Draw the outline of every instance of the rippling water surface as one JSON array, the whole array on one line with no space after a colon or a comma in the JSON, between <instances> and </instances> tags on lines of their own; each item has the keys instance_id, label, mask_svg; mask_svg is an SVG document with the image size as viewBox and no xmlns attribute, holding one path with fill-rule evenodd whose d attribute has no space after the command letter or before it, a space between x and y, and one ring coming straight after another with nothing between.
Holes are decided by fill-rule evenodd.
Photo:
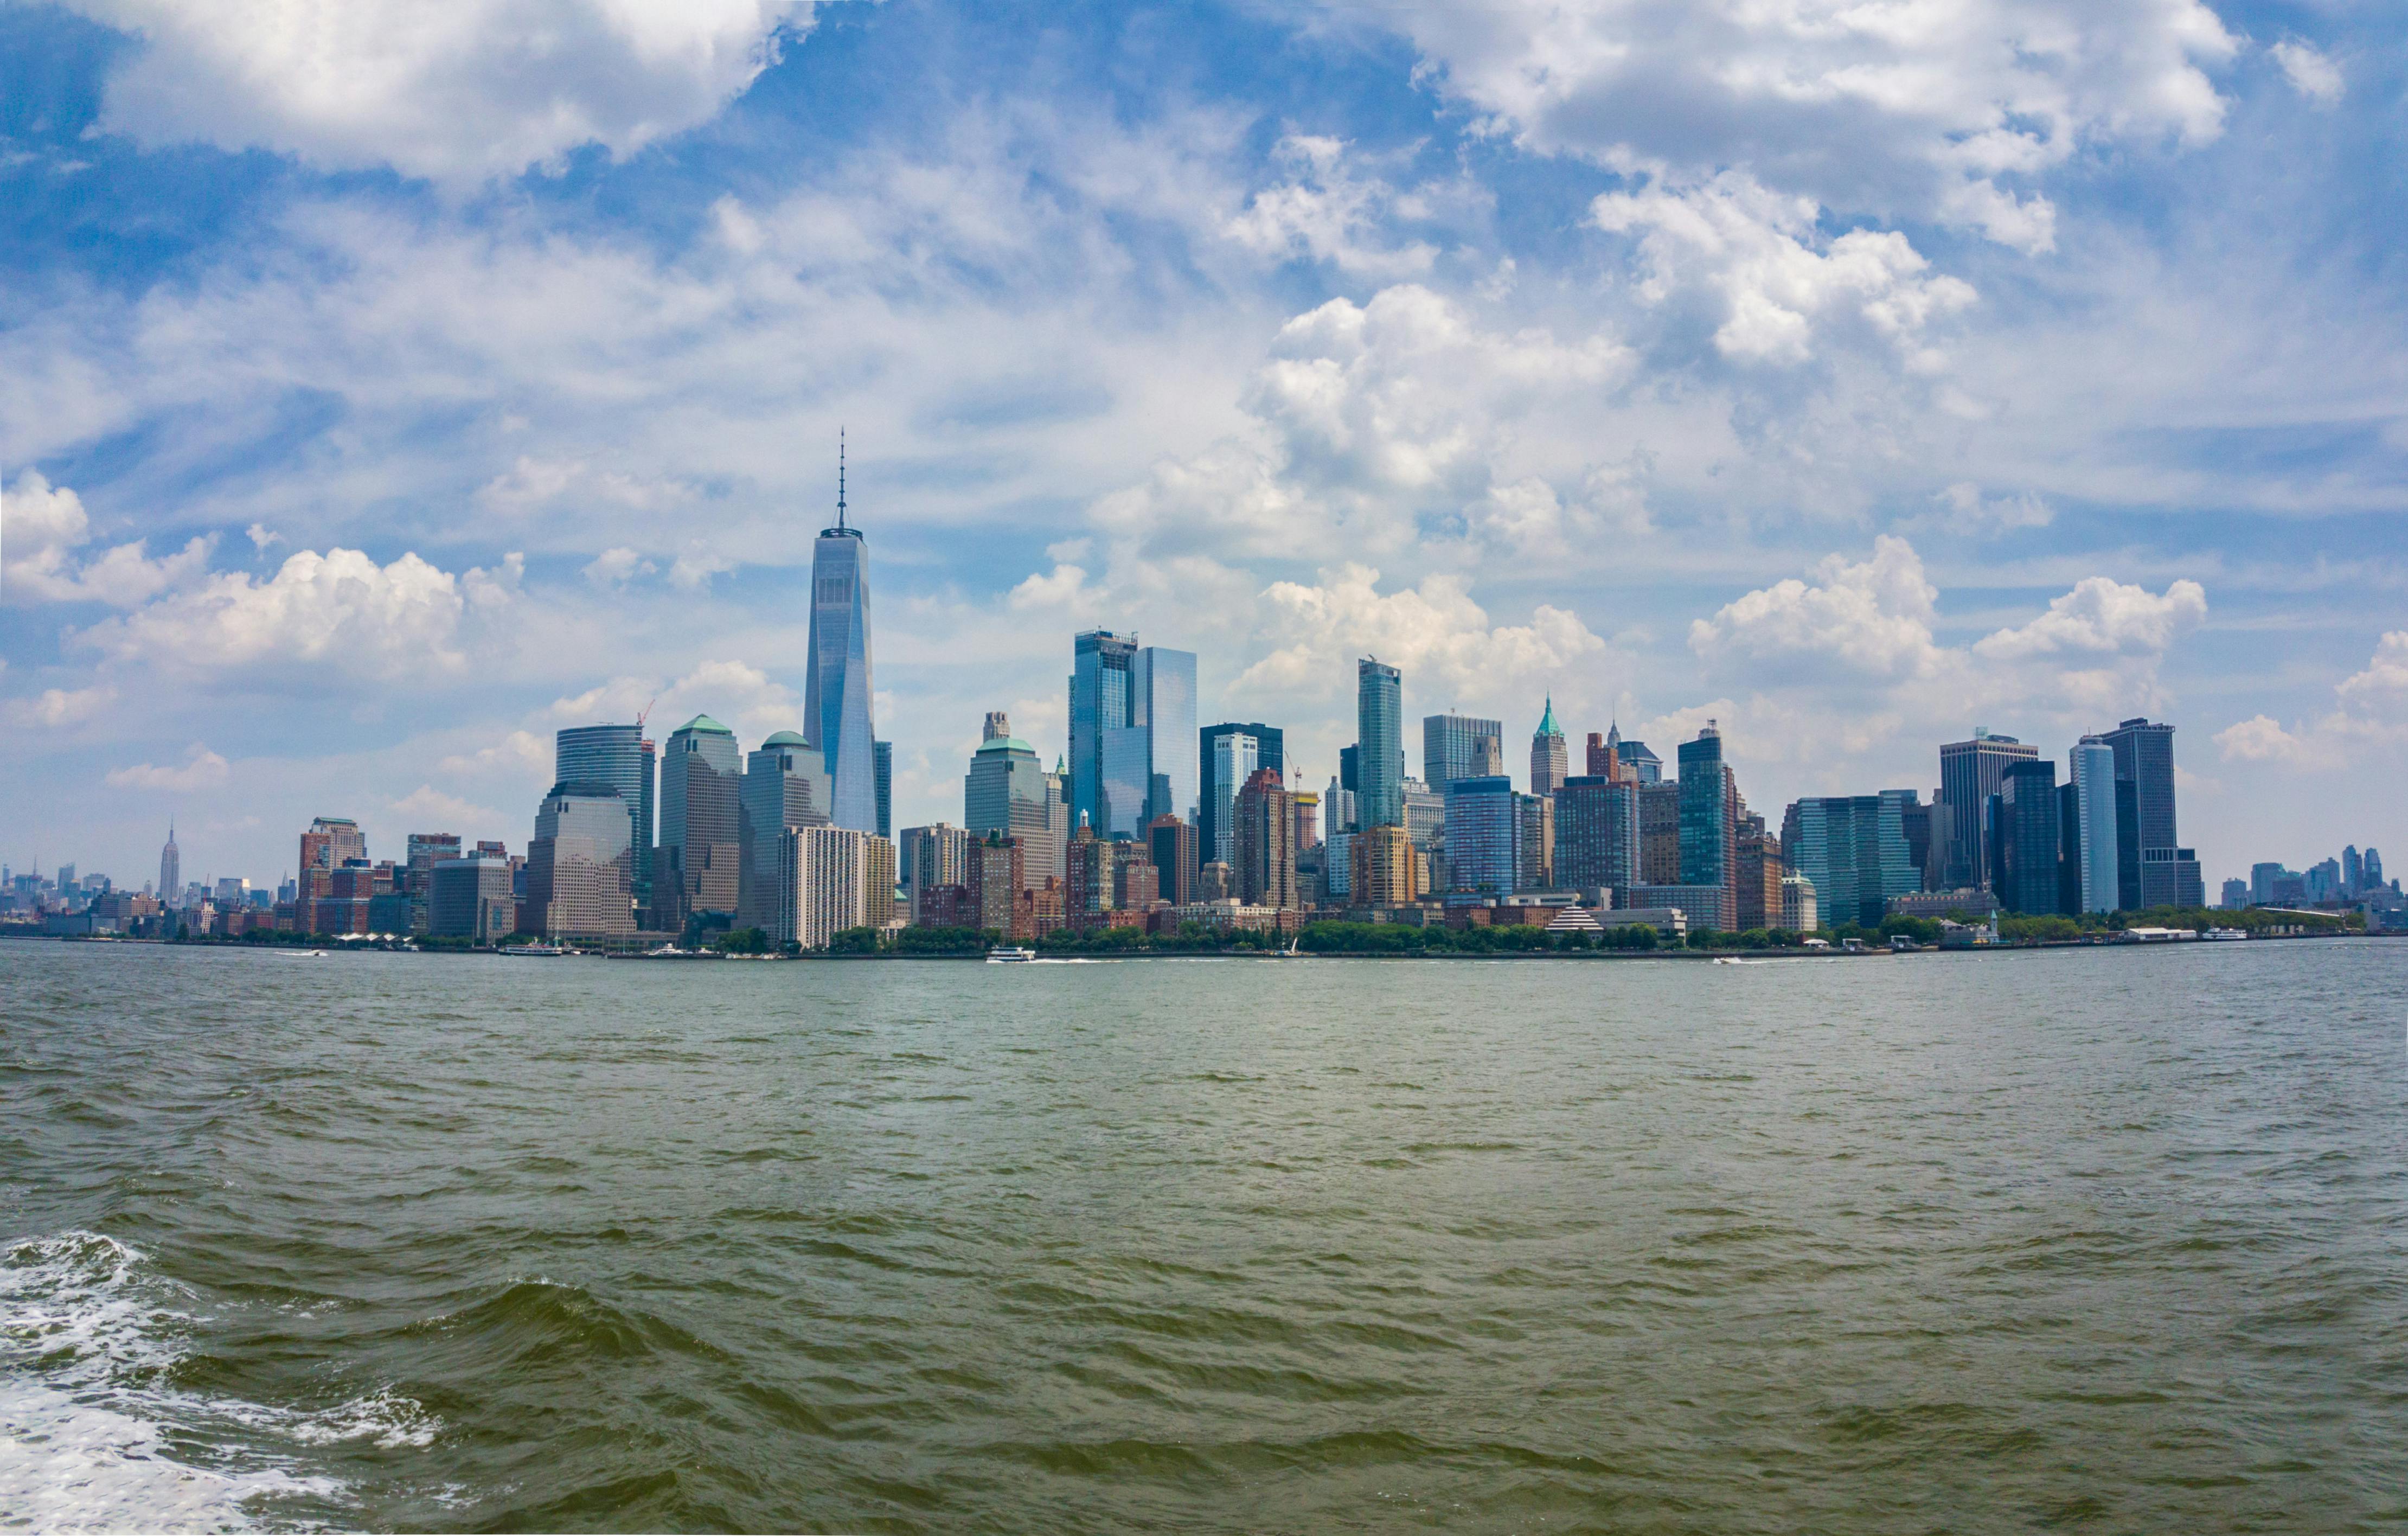
<instances>
[{"instance_id":1,"label":"rippling water surface","mask_svg":"<svg viewBox=\"0 0 2408 1536\"><path fill-rule=\"evenodd\" d=\"M2408 945L2358 941L1715 966L1674 961L693 965L5 944L0 961L0 1524L482 1529L1795 1530L2333 1530L2408 1525L2408 1138L2402 1131Z\"/></svg>"}]
</instances>

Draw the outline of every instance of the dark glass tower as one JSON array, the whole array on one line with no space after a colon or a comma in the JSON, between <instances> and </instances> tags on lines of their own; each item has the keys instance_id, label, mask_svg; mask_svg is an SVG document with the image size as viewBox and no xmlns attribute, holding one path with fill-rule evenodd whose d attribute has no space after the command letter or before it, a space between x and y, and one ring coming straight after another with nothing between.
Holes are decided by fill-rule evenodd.
<instances>
[{"instance_id":1,"label":"dark glass tower","mask_svg":"<svg viewBox=\"0 0 2408 1536\"><path fill-rule=\"evenodd\" d=\"M655 773L652 743L643 739L639 723L568 728L556 733L555 782L606 783L616 790L631 819L630 839L633 896L638 909L648 909L652 903L655 836Z\"/></svg>"},{"instance_id":2,"label":"dark glass tower","mask_svg":"<svg viewBox=\"0 0 2408 1536\"><path fill-rule=\"evenodd\" d=\"M1356 768L1359 824L1364 827L1403 825L1404 754L1402 738L1401 672L1398 668L1367 657L1358 662L1358 723Z\"/></svg>"},{"instance_id":3,"label":"dark glass tower","mask_svg":"<svg viewBox=\"0 0 2408 1536\"><path fill-rule=\"evenodd\" d=\"M2056 914L2061 911L2059 803L2053 762L2031 758L2008 765L1999 793L1993 799L1996 873L1992 888L2004 911L2029 915Z\"/></svg>"}]
</instances>

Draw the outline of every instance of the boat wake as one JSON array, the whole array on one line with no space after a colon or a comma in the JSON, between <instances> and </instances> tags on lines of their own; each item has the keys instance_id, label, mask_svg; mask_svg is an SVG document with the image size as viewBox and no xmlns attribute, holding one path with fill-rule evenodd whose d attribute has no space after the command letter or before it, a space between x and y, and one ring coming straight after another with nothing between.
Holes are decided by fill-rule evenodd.
<instances>
[{"instance_id":1,"label":"boat wake","mask_svg":"<svg viewBox=\"0 0 2408 1536\"><path fill-rule=\"evenodd\" d=\"M86 1230L17 1242L0 1258L0 1505L2 1524L37 1529L245 1529L273 1517L261 1503L300 1500L322 1509L350 1502L339 1480L302 1471L299 1457L309 1447L366 1439L387 1448L430 1444L440 1425L412 1400L382 1392L310 1414L191 1392L167 1385L200 1327L190 1291L151 1272L138 1250Z\"/></svg>"}]
</instances>

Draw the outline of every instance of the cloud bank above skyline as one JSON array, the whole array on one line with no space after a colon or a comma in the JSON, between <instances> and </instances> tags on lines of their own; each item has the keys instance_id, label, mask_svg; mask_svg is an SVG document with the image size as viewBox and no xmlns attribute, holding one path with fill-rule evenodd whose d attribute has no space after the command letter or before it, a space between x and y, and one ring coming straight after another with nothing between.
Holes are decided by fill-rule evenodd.
<instances>
[{"instance_id":1,"label":"cloud bank above skyline","mask_svg":"<svg viewBox=\"0 0 2408 1536\"><path fill-rule=\"evenodd\" d=\"M81 0L0 11L0 174L18 210L0 239L0 706L22 818L0 858L73 858L138 883L173 810L192 869L275 879L311 814L358 815L380 855L429 816L522 844L561 724L710 711L751 739L798 721L809 542L832 510L836 428L854 444L853 510L869 533L880 733L896 740L897 825L960 817L960 780L985 709L1058 751L1071 632L1099 624L1200 653L1204 715L1276 721L1316 786L1351 734L1353 659L1369 651L1404 667L1410 716L1458 706L1527 731L1550 692L1567 727L1677 736L1718 719L1752 803L1934 782L1936 744L1985 724L2044 748L2143 711L2178 725L2185 824L2211 876L2408 835L2386 788L2408 759L2401 612L2408 406L2397 191L2402 70L2372 9L1910 0L1880 7L1617 0L1409 10L1200 8L1178 22L1113 8L574 1L417 9Z\"/></svg>"}]
</instances>

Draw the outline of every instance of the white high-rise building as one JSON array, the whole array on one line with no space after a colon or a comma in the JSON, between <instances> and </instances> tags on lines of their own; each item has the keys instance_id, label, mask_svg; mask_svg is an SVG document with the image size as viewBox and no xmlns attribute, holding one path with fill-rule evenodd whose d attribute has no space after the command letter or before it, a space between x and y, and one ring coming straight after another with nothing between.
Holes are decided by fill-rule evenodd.
<instances>
[{"instance_id":1,"label":"white high-rise building","mask_svg":"<svg viewBox=\"0 0 2408 1536\"><path fill-rule=\"evenodd\" d=\"M885 927L895 920L895 850L891 840L849 828L803 825L786 833L781 841L780 908L771 936L778 943L794 942L808 950L824 949L836 933L861 926Z\"/></svg>"},{"instance_id":2,"label":"white high-rise building","mask_svg":"<svg viewBox=\"0 0 2408 1536\"><path fill-rule=\"evenodd\" d=\"M2070 751L2070 777L2075 788L2078 823L2080 902L2083 912L2111 912L2119 908L2119 846L2116 807L2116 775L2114 747L2098 737L2086 737Z\"/></svg>"}]
</instances>

